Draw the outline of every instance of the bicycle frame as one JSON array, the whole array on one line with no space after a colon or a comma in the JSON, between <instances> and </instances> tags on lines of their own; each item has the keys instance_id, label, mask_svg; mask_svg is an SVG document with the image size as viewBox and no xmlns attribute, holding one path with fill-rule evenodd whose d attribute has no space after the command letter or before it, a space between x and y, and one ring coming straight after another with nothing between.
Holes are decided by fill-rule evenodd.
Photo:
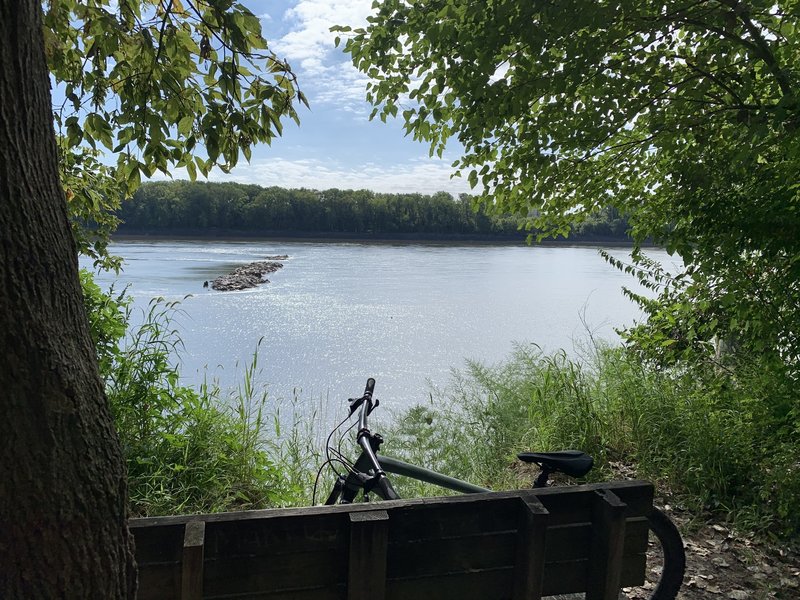
<instances>
[{"instance_id":1,"label":"bicycle frame","mask_svg":"<svg viewBox=\"0 0 800 600\"><path fill-rule=\"evenodd\" d=\"M464 493L475 493L490 492L491 490L437 472L432 470L408 463L398 459L379 454L377 457L383 469L387 472L403 476L410 477L417 480L429 483L448 489Z\"/></svg>"},{"instance_id":2,"label":"bicycle frame","mask_svg":"<svg viewBox=\"0 0 800 600\"><path fill-rule=\"evenodd\" d=\"M379 454L378 450L383 441L379 434L372 434L368 427L367 418L373 407L372 392L375 383L374 379L369 379L363 397L350 400L351 413L360 408L357 439L362 450L356 462L348 467L347 475L339 475L325 504L348 504L354 501L359 492L363 491L366 499L368 494L373 492L383 500L401 499L386 475L390 473L411 478L458 492L470 494L487 492L491 490L391 457ZM650 599L674 600L682 584L685 570L685 554L680 533L670 518L654 506L647 519L650 530L658 540L664 557L664 567ZM554 469L538 463L542 470L533 487L544 487L547 483L548 476ZM584 472L579 469L566 469L565 473L581 476ZM591 466L591 457L589 461L587 471Z\"/></svg>"},{"instance_id":3,"label":"bicycle frame","mask_svg":"<svg viewBox=\"0 0 800 600\"><path fill-rule=\"evenodd\" d=\"M377 461L382 470L380 480L385 484L369 489L385 500L401 499L389 481L385 476L384 472L408 477L462 493L483 493L491 490L395 458L377 454L373 451L369 453L363 451L353 466L353 470L344 478L337 480L333 490L325 504L333 504L341 498L341 503L350 503L354 501L359 491L366 488L365 483L373 479L374 467L373 456Z\"/></svg>"}]
</instances>

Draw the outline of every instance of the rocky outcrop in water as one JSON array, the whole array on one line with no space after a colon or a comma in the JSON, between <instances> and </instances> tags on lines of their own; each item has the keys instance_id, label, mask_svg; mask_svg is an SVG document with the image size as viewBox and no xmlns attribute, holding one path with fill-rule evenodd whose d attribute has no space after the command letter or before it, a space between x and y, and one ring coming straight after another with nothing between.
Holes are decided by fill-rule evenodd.
<instances>
[{"instance_id":1,"label":"rocky outcrop in water","mask_svg":"<svg viewBox=\"0 0 800 600\"><path fill-rule=\"evenodd\" d=\"M214 279L211 283L211 288L218 291L232 291L248 289L270 281L265 276L284 267L281 261L288 259L288 255L267 256L264 261L257 261L237 268L229 274Z\"/></svg>"}]
</instances>

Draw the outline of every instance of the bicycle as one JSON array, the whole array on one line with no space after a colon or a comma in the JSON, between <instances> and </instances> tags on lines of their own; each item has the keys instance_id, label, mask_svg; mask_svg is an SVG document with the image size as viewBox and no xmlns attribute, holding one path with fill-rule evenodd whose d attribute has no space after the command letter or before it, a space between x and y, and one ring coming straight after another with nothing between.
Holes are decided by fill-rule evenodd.
<instances>
[{"instance_id":1,"label":"bicycle","mask_svg":"<svg viewBox=\"0 0 800 600\"><path fill-rule=\"evenodd\" d=\"M377 399L373 401L374 379L369 377L362 397L349 399L349 411L347 417L332 430L326 442L326 460L320 468L314 488L314 503L319 478L325 466L330 466L337 475L333 488L325 501L325 505L353 503L361 491L367 501L371 493L383 500L399 500L400 496L394 488L386 472L411 478L463 493L483 493L491 490L394 458L379 454L379 449L384 440L379 434L371 432L368 426L368 417L380 403ZM651 600L674 600L682 584L685 570L685 553L681 536L675 524L660 509L654 508L647 518L649 527L660 545L663 557L663 567L660 579L650 596ZM584 477L593 467L593 458L579 450L541 453L524 452L517 455L524 462L536 465L541 469L533 484L534 488L547 487L551 474L562 473L571 477ZM340 449L331 447L332 436L359 410L358 420L343 433L342 437L357 424L357 442L362 450L356 462L349 461ZM346 473L341 473L333 466L337 463L345 467Z\"/></svg>"}]
</instances>

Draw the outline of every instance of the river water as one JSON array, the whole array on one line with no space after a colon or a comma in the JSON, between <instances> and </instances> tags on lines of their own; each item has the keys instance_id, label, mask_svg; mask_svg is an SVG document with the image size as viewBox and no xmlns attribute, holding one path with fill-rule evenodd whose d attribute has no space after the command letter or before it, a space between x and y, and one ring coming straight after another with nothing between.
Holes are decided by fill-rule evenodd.
<instances>
[{"instance_id":1,"label":"river water","mask_svg":"<svg viewBox=\"0 0 800 600\"><path fill-rule=\"evenodd\" d=\"M273 398L291 398L296 391L304 398L343 399L360 393L368 376L377 378L376 396L397 408L427 400L429 385L446 385L451 369L464 366L466 358L492 364L507 358L515 344L537 344L549 352L561 348L574 354L576 342L585 342L589 336L614 342L618 340L613 328L631 324L640 316L637 308L621 294L622 285L644 292L632 278L605 264L596 247L535 247L466 245L331 243L253 241L117 241L110 250L126 260L116 287L127 285L134 299L134 321L138 320L153 296L181 302L177 323L183 344L180 356L183 382L193 384L216 378L222 387L235 387L258 345L259 384L266 385ZM277 254L289 254L283 269L269 276L271 282L252 290L225 293L203 288L203 282L226 273L236 266ZM664 251L651 251L649 255L670 265L670 259ZM116 278L104 273L97 280L106 287ZM619 248L612 253L621 259L628 254Z\"/></svg>"}]
</instances>

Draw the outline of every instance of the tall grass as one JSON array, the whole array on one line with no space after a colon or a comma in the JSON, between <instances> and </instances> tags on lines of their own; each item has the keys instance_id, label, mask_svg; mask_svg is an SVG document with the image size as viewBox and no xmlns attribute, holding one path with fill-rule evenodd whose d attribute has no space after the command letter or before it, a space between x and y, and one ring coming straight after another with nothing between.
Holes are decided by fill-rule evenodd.
<instances>
[{"instance_id":1,"label":"tall grass","mask_svg":"<svg viewBox=\"0 0 800 600\"><path fill-rule=\"evenodd\" d=\"M319 462L313 434L313 420L302 418L297 396L286 402L269 396L266 386L258 386L258 346L242 373L238 389L224 393L214 380L193 388L181 384L175 358L182 346L174 318L180 314L179 303L153 300L139 326L130 327L130 302L124 292L104 294L85 271L82 275L85 300L102 376L127 465L131 514L139 516L207 512L303 504L308 501L314 467ZM292 423L288 428L280 426L284 415Z\"/></svg>"},{"instance_id":2,"label":"tall grass","mask_svg":"<svg viewBox=\"0 0 800 600\"><path fill-rule=\"evenodd\" d=\"M152 302L142 325L132 330L106 376L106 389L127 463L131 510L134 514L145 515L217 511L235 508L257 508L281 501L284 492L278 470L268 455L260 450L260 438L264 429L263 407L265 399L257 397L248 386L233 405L225 401L216 385L204 384L197 390L180 385L178 371L170 360L180 342L172 323L176 308L174 303Z\"/></svg>"},{"instance_id":3,"label":"tall grass","mask_svg":"<svg viewBox=\"0 0 800 600\"><path fill-rule=\"evenodd\" d=\"M451 384L427 405L414 407L401 415L388 435L386 452L495 489L530 486L532 472L517 465L516 452L530 450L582 449L595 457L597 466L589 476L594 481L616 476L615 468L623 464L674 494L694 512L715 511L737 517L746 527L769 529L791 536L800 528L800 439L790 412L774 410L776 396L793 392L761 378L756 367L733 378L710 372L705 377L654 370L637 361L620 348L596 348L585 361L571 360L562 352L547 355L534 346L519 346L507 362L493 368L473 363L454 375ZM406 493L431 493L429 486L407 486Z\"/></svg>"}]
</instances>

